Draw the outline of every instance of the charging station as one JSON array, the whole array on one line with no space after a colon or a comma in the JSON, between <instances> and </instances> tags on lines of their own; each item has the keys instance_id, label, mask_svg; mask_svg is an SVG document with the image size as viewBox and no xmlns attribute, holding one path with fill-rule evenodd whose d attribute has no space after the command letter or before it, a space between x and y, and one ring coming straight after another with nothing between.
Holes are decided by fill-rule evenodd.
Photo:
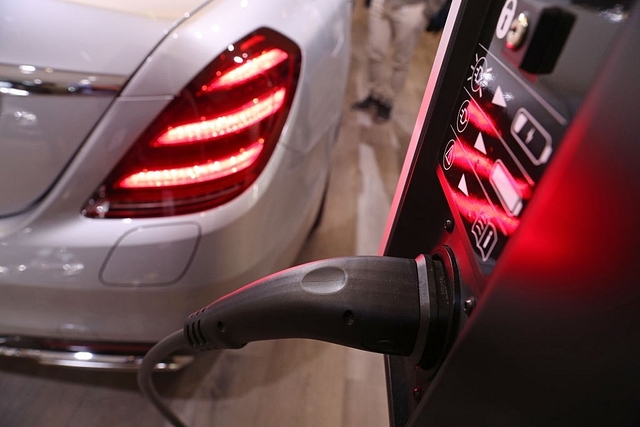
<instances>
[{"instance_id":1,"label":"charging station","mask_svg":"<svg viewBox=\"0 0 640 427\"><path fill-rule=\"evenodd\" d=\"M384 256L411 258L427 253L443 264L441 292L450 301L440 309L440 339L429 369L418 368L406 357L386 356L391 426L532 425L638 425L640 421L640 310L640 225L640 107L640 11L636 1L578 0L470 0L453 2L404 167L383 246Z\"/></svg>"},{"instance_id":2,"label":"charging station","mask_svg":"<svg viewBox=\"0 0 640 427\"><path fill-rule=\"evenodd\" d=\"M162 401L149 380L155 364L174 351L186 348L202 350L241 348L250 341L286 338L311 338L385 354L391 426L493 426L640 425L640 261L640 134L638 130L640 90L640 9L634 0L457 0L452 3L405 162L379 256L333 258L294 267L256 281L193 313L180 329L150 350L138 372L139 388L176 427L185 425Z\"/></svg>"}]
</instances>

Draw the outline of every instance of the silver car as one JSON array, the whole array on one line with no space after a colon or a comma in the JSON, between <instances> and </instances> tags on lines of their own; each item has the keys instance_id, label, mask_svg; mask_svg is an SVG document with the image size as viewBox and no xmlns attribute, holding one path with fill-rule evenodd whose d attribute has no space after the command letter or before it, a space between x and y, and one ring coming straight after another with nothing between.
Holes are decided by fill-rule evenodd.
<instances>
[{"instance_id":1,"label":"silver car","mask_svg":"<svg viewBox=\"0 0 640 427\"><path fill-rule=\"evenodd\" d=\"M188 314L231 290L293 263L320 211L329 173L332 147L337 133L349 65L351 2L344 0L210 0L125 0L2 0L0 8L0 354L36 357L46 362L85 366L134 360L124 356L142 353L153 343L180 327Z\"/></svg>"}]
</instances>

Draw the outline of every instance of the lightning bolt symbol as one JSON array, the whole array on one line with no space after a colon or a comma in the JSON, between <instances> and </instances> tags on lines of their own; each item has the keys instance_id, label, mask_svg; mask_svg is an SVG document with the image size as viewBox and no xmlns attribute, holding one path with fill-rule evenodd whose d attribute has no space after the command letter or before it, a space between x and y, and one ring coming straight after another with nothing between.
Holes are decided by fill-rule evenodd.
<instances>
[{"instance_id":1,"label":"lightning bolt symbol","mask_svg":"<svg viewBox=\"0 0 640 427\"><path fill-rule=\"evenodd\" d=\"M528 144L533 140L533 137L535 133L535 129L533 128L531 128L528 132L526 138L525 143Z\"/></svg>"}]
</instances>

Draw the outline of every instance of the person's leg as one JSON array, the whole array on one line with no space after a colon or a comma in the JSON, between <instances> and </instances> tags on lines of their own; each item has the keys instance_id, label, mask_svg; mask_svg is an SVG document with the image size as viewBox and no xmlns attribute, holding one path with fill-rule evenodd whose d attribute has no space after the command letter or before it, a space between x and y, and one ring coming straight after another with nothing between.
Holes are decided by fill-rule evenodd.
<instances>
[{"instance_id":1,"label":"person's leg","mask_svg":"<svg viewBox=\"0 0 640 427\"><path fill-rule=\"evenodd\" d=\"M369 76L371 87L371 93L377 99L385 99L389 92L389 65L388 60L389 50L392 39L392 30L391 23L389 19L387 7L385 7L385 0L372 0L369 16L369 30L367 46L367 53L369 61Z\"/></svg>"},{"instance_id":2,"label":"person's leg","mask_svg":"<svg viewBox=\"0 0 640 427\"><path fill-rule=\"evenodd\" d=\"M385 89L383 100L377 105L374 117L374 121L378 123L384 123L390 119L392 107L395 100L404 85L412 55L420 35L424 29L426 24L426 18L424 14L425 3L417 4L405 5L388 10L393 38L392 46L393 50L391 62L391 74Z\"/></svg>"},{"instance_id":3,"label":"person's leg","mask_svg":"<svg viewBox=\"0 0 640 427\"><path fill-rule=\"evenodd\" d=\"M390 99L392 103L404 87L410 63L417 43L426 26L425 7L425 3L417 3L403 6L395 9L391 17L394 35L393 44L393 53L391 63L391 75L389 80L390 92Z\"/></svg>"},{"instance_id":4,"label":"person's leg","mask_svg":"<svg viewBox=\"0 0 640 427\"><path fill-rule=\"evenodd\" d=\"M353 108L360 109L367 109L376 107L379 101L385 97L390 91L388 81L389 72L388 67L388 53L391 42L391 25L385 13L384 0L372 0L369 8L368 25L368 37L366 47L366 51L368 60L369 93L366 99L353 104Z\"/></svg>"}]
</instances>

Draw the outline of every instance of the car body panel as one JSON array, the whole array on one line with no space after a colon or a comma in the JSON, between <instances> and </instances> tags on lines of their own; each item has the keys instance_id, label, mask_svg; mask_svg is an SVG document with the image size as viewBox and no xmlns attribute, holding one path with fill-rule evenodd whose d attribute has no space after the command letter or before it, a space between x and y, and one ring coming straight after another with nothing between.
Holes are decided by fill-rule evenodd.
<instances>
[{"instance_id":1,"label":"car body panel","mask_svg":"<svg viewBox=\"0 0 640 427\"><path fill-rule=\"evenodd\" d=\"M0 158L0 216L13 215L28 209L42 197L58 177L129 77L134 73L155 47L184 16L202 4L201 0L180 2L179 6L165 0L154 5L143 2L129 2L128 10L102 1L89 1L32 0L28 2L9 0L1 2L0 50L0 144L3 154Z\"/></svg>"},{"instance_id":2,"label":"car body panel","mask_svg":"<svg viewBox=\"0 0 640 427\"><path fill-rule=\"evenodd\" d=\"M95 1L30 0L26 2L19 0L4 0L0 5L0 15L3 19L0 28L0 57L3 63L41 67L49 67L55 70L131 76L153 49L184 16L202 4L203 0L187 0L178 2L166 0L150 2L131 1L129 8L117 7L119 2Z\"/></svg>"},{"instance_id":3,"label":"car body panel","mask_svg":"<svg viewBox=\"0 0 640 427\"><path fill-rule=\"evenodd\" d=\"M25 210L34 204L50 187L75 153L94 125L113 100L108 97L81 97L40 95L20 96L3 96L0 100L0 128L2 132L0 139L0 145L3 155L0 156L0 216L12 215Z\"/></svg>"},{"instance_id":4,"label":"car body panel","mask_svg":"<svg viewBox=\"0 0 640 427\"><path fill-rule=\"evenodd\" d=\"M307 92L297 97L304 104L299 106L299 114L303 115L296 120L305 120L311 128L332 123L339 112L335 107L342 98L343 93L332 88L336 83L345 81L347 70L343 67L345 46L348 42L350 23L339 18L327 24L327 16L335 16L345 7L346 1L331 1L326 4L293 0L266 7L258 2L236 1L219 1L208 4L168 35L164 43L157 48L122 92L122 97L131 97L167 95L176 95L193 77L190 70L204 68L212 57L229 49L229 40L240 40L249 31L264 27L273 27L277 22L277 31L306 47L303 52L303 78L297 90ZM309 140L308 134L298 134L285 141L288 146L305 152L317 142ZM237 21L228 19L229 16L242 16L245 23L239 26Z\"/></svg>"},{"instance_id":5,"label":"car body panel","mask_svg":"<svg viewBox=\"0 0 640 427\"><path fill-rule=\"evenodd\" d=\"M0 222L0 334L105 341L153 342L180 327L188 314L229 291L291 264L307 236L319 210L329 174L332 147L336 137L349 64L351 3L341 0L306 2L287 0L269 3L218 0L207 4L177 26L170 37L165 38L123 90L112 102L53 184L31 207ZM171 217L123 219L91 219L80 215L82 206L137 138L180 89L225 47L261 26L270 26L293 40L303 51L303 64L294 101L279 142L266 167L250 188L232 201L210 210ZM207 49L189 48L176 42L196 30L222 22L221 13L243 13L228 30L218 33ZM120 269L118 263L134 252L138 255ZM189 53L177 59L178 52ZM154 82L150 86L142 75ZM181 252L172 258L173 249Z\"/></svg>"}]
</instances>

